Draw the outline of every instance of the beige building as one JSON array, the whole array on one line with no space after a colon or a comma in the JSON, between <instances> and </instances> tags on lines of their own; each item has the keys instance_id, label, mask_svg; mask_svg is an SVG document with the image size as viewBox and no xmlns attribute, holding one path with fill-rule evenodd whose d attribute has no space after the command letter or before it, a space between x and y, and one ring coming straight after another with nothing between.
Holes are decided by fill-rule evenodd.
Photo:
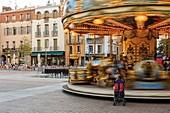
<instances>
[{"instance_id":1,"label":"beige building","mask_svg":"<svg viewBox=\"0 0 170 113\"><path fill-rule=\"evenodd\" d=\"M21 53L19 48L23 43L23 38L25 38L31 41L31 21L34 17L34 8L30 8L26 7L21 9L15 10L9 10L9 8L6 12L6 7L3 7L3 11L1 14L0 21L1 25L0 30L1 38L0 42L1 46L1 59L2 63L12 64L17 63L21 63L23 60L24 55Z\"/></svg>"},{"instance_id":2,"label":"beige building","mask_svg":"<svg viewBox=\"0 0 170 113\"><path fill-rule=\"evenodd\" d=\"M48 65L65 65L65 46L64 35L63 26L61 22L61 10L60 6L53 3L48 2L46 6L42 6L35 8L35 18L36 19L32 20L32 46L31 63L37 65L37 64Z\"/></svg>"}]
</instances>

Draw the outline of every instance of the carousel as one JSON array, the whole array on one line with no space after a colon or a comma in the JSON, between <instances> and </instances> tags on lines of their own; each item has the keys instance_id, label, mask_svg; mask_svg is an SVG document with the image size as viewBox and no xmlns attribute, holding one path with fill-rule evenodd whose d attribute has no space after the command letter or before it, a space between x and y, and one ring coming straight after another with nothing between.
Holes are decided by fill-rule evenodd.
<instances>
[{"instance_id":1,"label":"carousel","mask_svg":"<svg viewBox=\"0 0 170 113\"><path fill-rule=\"evenodd\" d=\"M69 67L69 82L73 84L82 83L88 83L90 84L105 87L114 85L114 80L119 74L124 77L127 89L163 89L170 90L170 75L169 71L164 71L155 60L156 60L157 48L157 41L160 35L163 35L169 39L170 31L170 0L70 0L68 1L66 0L63 10L63 15L62 21L64 26L65 32L65 37L68 42L71 37L75 37L75 41L77 33L83 37L87 34L96 36L100 36L100 38L104 38L104 36L110 36L110 54L107 58L101 57L96 57L94 52L92 59L85 68L80 68L76 66ZM118 53L115 58L112 52L112 46L113 36L119 37L119 55ZM74 57L75 59L78 57L76 53L71 54L69 49L70 45L66 45L66 60L69 66L70 64L70 58ZM78 59L74 61L79 62Z\"/></svg>"}]
</instances>

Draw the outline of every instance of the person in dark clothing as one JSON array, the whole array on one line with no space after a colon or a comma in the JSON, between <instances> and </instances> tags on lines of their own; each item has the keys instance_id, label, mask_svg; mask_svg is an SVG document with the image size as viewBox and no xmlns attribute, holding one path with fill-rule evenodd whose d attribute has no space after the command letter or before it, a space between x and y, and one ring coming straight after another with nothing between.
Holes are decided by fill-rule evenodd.
<instances>
[{"instance_id":1,"label":"person in dark clothing","mask_svg":"<svg viewBox=\"0 0 170 113\"><path fill-rule=\"evenodd\" d=\"M146 70L145 73L147 78L151 77L152 71L152 64L151 66L150 62L147 62L146 66Z\"/></svg>"}]
</instances>

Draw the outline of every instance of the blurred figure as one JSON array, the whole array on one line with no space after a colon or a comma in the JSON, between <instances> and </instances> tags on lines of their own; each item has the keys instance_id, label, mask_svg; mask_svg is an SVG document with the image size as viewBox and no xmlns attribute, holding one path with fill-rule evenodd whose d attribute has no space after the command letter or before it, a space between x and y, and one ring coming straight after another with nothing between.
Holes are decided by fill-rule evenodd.
<instances>
[{"instance_id":1,"label":"blurred figure","mask_svg":"<svg viewBox=\"0 0 170 113\"><path fill-rule=\"evenodd\" d=\"M133 70L134 62L133 57L132 56L128 56L127 65L128 70Z\"/></svg>"},{"instance_id":2,"label":"blurred figure","mask_svg":"<svg viewBox=\"0 0 170 113\"><path fill-rule=\"evenodd\" d=\"M127 75L127 57L126 56L124 57L123 58L120 62L121 68L119 65L119 70L121 75L124 77L128 76Z\"/></svg>"},{"instance_id":3,"label":"blurred figure","mask_svg":"<svg viewBox=\"0 0 170 113\"><path fill-rule=\"evenodd\" d=\"M91 72L92 77L93 75L94 80L92 81L97 82L95 78L98 76L98 71L99 65L100 63L98 59L97 61L95 56L92 56L92 60L88 63L87 68L86 68L88 72Z\"/></svg>"},{"instance_id":4,"label":"blurred figure","mask_svg":"<svg viewBox=\"0 0 170 113\"><path fill-rule=\"evenodd\" d=\"M151 77L152 71L152 66L150 62L147 62L146 65L145 70L146 78L147 78Z\"/></svg>"},{"instance_id":5,"label":"blurred figure","mask_svg":"<svg viewBox=\"0 0 170 113\"><path fill-rule=\"evenodd\" d=\"M163 61L163 65L165 72L169 66L169 61L167 59Z\"/></svg>"}]
</instances>

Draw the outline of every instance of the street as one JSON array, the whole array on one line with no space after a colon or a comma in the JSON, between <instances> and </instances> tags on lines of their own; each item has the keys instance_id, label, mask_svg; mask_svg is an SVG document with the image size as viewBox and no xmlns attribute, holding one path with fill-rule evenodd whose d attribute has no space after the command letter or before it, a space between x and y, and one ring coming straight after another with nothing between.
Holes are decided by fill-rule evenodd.
<instances>
[{"instance_id":1,"label":"street","mask_svg":"<svg viewBox=\"0 0 170 113\"><path fill-rule=\"evenodd\" d=\"M67 84L67 78L43 78L39 77L42 73L37 73L37 71L26 71L4 70L0 70L0 113L170 113L170 103L150 103L146 101L145 103L143 102L137 102L135 101L127 102L127 106L117 105L119 106L113 106L112 104L112 100L104 99L92 98L75 95L63 92L62 87L65 84Z\"/></svg>"}]
</instances>

